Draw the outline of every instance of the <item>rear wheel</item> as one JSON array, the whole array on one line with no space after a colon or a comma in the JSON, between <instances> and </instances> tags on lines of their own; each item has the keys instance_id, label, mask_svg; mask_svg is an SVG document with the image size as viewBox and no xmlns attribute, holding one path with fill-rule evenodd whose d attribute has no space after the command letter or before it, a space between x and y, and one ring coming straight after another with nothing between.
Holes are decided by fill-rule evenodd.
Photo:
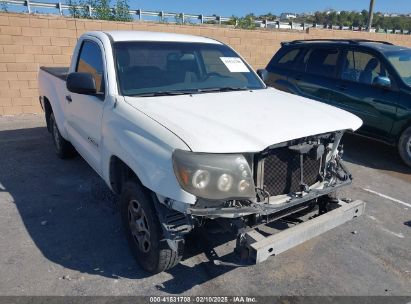
<instances>
[{"instance_id":1,"label":"rear wheel","mask_svg":"<svg viewBox=\"0 0 411 304\"><path fill-rule=\"evenodd\" d=\"M120 198L122 220L130 248L137 261L143 269L151 273L158 273L176 266L182 258L182 252L177 252L171 249L164 238L161 226L155 211L154 202L139 184L133 181L127 181L123 187Z\"/></svg>"},{"instance_id":2,"label":"rear wheel","mask_svg":"<svg viewBox=\"0 0 411 304\"><path fill-rule=\"evenodd\" d=\"M411 127L408 127L402 134L399 141L398 146L398 150L401 157L405 163L406 164L411 167Z\"/></svg>"},{"instance_id":3,"label":"rear wheel","mask_svg":"<svg viewBox=\"0 0 411 304\"><path fill-rule=\"evenodd\" d=\"M55 151L58 157L62 159L68 158L73 156L75 151L73 147L70 142L69 142L62 137L59 130L53 113L51 113L49 118L51 129L51 133L53 137L54 147L55 145Z\"/></svg>"}]
</instances>

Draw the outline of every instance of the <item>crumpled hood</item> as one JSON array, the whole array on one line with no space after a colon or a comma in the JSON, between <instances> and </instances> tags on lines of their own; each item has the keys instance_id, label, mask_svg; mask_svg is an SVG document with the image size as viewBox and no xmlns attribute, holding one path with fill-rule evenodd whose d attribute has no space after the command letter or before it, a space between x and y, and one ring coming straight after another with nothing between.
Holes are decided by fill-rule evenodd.
<instances>
[{"instance_id":1,"label":"crumpled hood","mask_svg":"<svg viewBox=\"0 0 411 304\"><path fill-rule=\"evenodd\" d=\"M177 135L195 152L224 153L249 152L259 152L271 145L312 135L341 130L349 129L354 131L360 127L362 123L361 119L354 115L338 108L305 98L280 91L272 88L262 90L209 93L202 94L154 97L125 97L126 102L152 118Z\"/></svg>"}]
</instances>

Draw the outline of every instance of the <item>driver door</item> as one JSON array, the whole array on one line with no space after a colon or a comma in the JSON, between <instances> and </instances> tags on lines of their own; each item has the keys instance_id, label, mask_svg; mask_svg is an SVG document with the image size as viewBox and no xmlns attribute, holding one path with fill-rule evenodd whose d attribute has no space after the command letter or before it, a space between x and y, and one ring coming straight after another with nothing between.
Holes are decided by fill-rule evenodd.
<instances>
[{"instance_id":1,"label":"driver door","mask_svg":"<svg viewBox=\"0 0 411 304\"><path fill-rule=\"evenodd\" d=\"M91 95L80 94L69 92L66 98L68 113L68 130L71 142L83 157L97 172L101 172L101 154L100 150L101 142L101 124L103 112L105 95L105 68L104 59L102 55L102 44L96 39L86 38L82 43L79 53L77 63L75 68L75 72L82 72L91 73L96 83L97 94Z\"/></svg>"}]
</instances>

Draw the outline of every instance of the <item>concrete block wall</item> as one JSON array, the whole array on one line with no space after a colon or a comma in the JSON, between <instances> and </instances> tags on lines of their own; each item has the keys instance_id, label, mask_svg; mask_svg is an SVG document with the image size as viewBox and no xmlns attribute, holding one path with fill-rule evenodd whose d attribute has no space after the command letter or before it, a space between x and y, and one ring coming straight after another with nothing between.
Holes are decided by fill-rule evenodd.
<instances>
[{"instance_id":1,"label":"concrete block wall","mask_svg":"<svg viewBox=\"0 0 411 304\"><path fill-rule=\"evenodd\" d=\"M201 25L180 25L161 23L137 22L118 22L76 19L47 15L0 13L0 115L11 115L25 113L37 113L41 112L38 99L37 80L38 71L40 66L69 66L72 52L78 37L86 31L97 30L137 30L171 32L207 36L221 41L228 44L241 54L255 69L264 67L271 57L279 48L281 42L298 39L325 38L351 38L385 40L398 44L411 47L411 36L361 33L314 29L310 29L306 32L296 31L270 30L245 30L214 26Z\"/></svg>"}]
</instances>

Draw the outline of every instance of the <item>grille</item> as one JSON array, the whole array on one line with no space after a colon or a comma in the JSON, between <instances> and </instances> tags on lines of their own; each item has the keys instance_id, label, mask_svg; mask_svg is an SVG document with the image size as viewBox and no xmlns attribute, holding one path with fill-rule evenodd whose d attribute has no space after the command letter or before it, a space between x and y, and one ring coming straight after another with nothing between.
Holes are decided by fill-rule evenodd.
<instances>
[{"instance_id":1,"label":"grille","mask_svg":"<svg viewBox=\"0 0 411 304\"><path fill-rule=\"evenodd\" d=\"M264 158L263 185L265 186L262 188L269 192L270 196L273 196L283 194L287 194L301 191L300 184L301 177L300 154L289 150L287 147L270 150L267 157ZM321 159L317 160L311 158L307 155L303 155L303 169L304 183L310 186L318 181L319 173L321 166Z\"/></svg>"}]
</instances>

